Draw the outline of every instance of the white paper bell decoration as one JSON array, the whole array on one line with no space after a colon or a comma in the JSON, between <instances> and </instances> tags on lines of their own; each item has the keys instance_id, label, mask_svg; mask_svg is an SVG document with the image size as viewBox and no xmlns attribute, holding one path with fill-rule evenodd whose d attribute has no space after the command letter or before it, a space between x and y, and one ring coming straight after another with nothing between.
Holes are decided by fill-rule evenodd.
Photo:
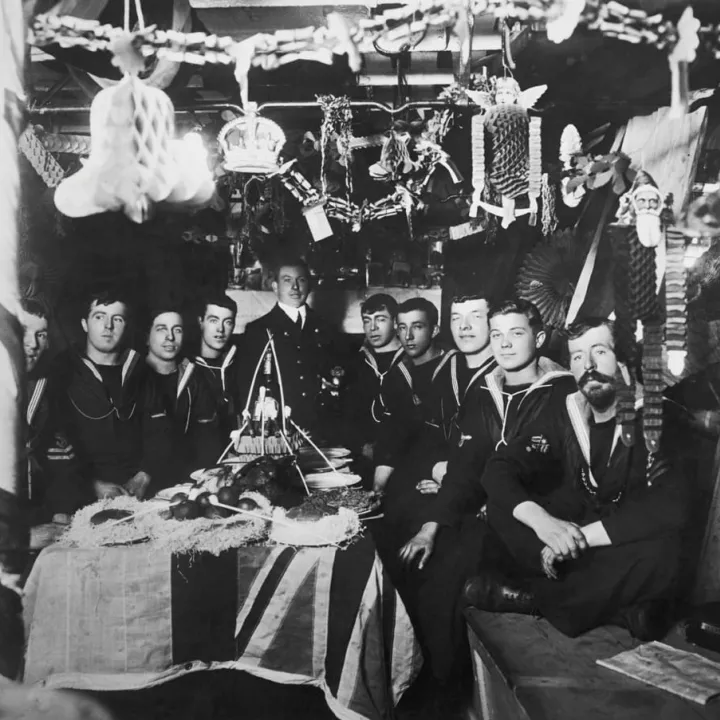
<instances>
[{"instance_id":1,"label":"white paper bell decoration","mask_svg":"<svg viewBox=\"0 0 720 720\"><path fill-rule=\"evenodd\" d=\"M209 202L214 192L214 184L206 163L200 162L184 147L178 148L174 141L174 106L164 91L149 87L135 76L126 76L118 85L102 90L93 100L90 119L92 151L83 168L60 184L55 192L55 204L59 211L70 217L82 217L107 211L122 210L133 222L142 223L151 215L154 205L165 201L175 204L189 204L193 209Z\"/></svg>"}]
</instances>

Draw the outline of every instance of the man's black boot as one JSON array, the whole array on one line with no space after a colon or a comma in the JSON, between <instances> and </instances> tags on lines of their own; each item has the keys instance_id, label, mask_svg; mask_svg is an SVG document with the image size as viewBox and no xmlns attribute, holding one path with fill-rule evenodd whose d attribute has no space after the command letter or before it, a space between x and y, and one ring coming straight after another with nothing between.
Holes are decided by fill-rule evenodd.
<instances>
[{"instance_id":1,"label":"man's black boot","mask_svg":"<svg viewBox=\"0 0 720 720\"><path fill-rule=\"evenodd\" d=\"M621 610L611 623L627 629L634 638L645 642L662 639L671 628L673 621L673 603L664 599L656 599L630 606Z\"/></svg>"},{"instance_id":2,"label":"man's black boot","mask_svg":"<svg viewBox=\"0 0 720 720\"><path fill-rule=\"evenodd\" d=\"M533 593L526 588L494 571L487 570L467 581L464 587L463 597L467 605L491 612L531 614L536 614L535 599Z\"/></svg>"}]
</instances>

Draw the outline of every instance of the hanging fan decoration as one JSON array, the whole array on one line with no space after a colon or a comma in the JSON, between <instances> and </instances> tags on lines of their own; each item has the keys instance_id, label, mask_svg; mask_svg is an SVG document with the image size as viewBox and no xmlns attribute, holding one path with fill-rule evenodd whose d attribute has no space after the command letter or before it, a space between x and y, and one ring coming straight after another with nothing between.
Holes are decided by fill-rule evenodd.
<instances>
[{"instance_id":1,"label":"hanging fan decoration","mask_svg":"<svg viewBox=\"0 0 720 720\"><path fill-rule=\"evenodd\" d=\"M564 327L567 314L575 288L575 283L580 271L582 258L578 252L578 243L572 230L556 231L551 236L528 255L518 275L516 283L517 296L532 302L539 310L546 326L560 329Z\"/></svg>"}]
</instances>

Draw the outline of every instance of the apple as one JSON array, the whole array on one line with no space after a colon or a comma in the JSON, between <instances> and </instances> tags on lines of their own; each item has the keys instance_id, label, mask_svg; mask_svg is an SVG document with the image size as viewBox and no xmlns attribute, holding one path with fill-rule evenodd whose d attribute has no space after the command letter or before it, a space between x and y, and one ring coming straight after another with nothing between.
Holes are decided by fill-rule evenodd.
<instances>
[{"instance_id":1,"label":"apple","mask_svg":"<svg viewBox=\"0 0 720 720\"><path fill-rule=\"evenodd\" d=\"M238 510L239 509L254 512L258 512L259 506L255 501L250 498L241 498L237 503Z\"/></svg>"},{"instance_id":2,"label":"apple","mask_svg":"<svg viewBox=\"0 0 720 720\"><path fill-rule=\"evenodd\" d=\"M225 487L218 490L217 497L218 501L222 504L234 506L238 501L240 493L239 489L235 487Z\"/></svg>"},{"instance_id":3,"label":"apple","mask_svg":"<svg viewBox=\"0 0 720 720\"><path fill-rule=\"evenodd\" d=\"M195 498L195 502L204 508L211 505L210 498L212 494L206 491L201 493Z\"/></svg>"},{"instance_id":4,"label":"apple","mask_svg":"<svg viewBox=\"0 0 720 720\"><path fill-rule=\"evenodd\" d=\"M188 500L174 507L173 513L175 518L179 520L190 519L194 519L199 517L201 513L201 507L196 502Z\"/></svg>"}]
</instances>

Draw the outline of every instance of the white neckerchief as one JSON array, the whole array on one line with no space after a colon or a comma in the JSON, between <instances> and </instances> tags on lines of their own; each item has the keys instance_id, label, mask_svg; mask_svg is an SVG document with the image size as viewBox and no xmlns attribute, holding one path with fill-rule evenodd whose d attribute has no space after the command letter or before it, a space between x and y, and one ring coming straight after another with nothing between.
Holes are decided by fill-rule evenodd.
<instances>
[{"instance_id":1,"label":"white neckerchief","mask_svg":"<svg viewBox=\"0 0 720 720\"><path fill-rule=\"evenodd\" d=\"M360 347L360 352L364 354L365 358L365 363L371 368L375 375L382 385L385 377L401 358L404 352L402 346L395 351L388 368L384 372L380 372L375 353L365 345Z\"/></svg>"},{"instance_id":2,"label":"white neckerchief","mask_svg":"<svg viewBox=\"0 0 720 720\"><path fill-rule=\"evenodd\" d=\"M292 307L278 301L278 306L290 319L295 324L299 315L300 316L302 323L303 328L306 322L307 309L306 305L303 305L299 308Z\"/></svg>"}]
</instances>

